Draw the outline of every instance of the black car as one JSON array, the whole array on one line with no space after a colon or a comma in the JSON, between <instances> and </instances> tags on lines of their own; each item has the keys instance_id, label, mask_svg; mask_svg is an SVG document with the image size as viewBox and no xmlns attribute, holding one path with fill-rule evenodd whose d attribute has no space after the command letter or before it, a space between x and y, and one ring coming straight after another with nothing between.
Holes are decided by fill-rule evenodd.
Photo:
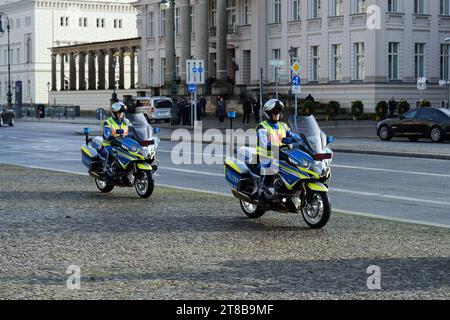
<instances>
[{"instance_id":1,"label":"black car","mask_svg":"<svg viewBox=\"0 0 450 320\"><path fill-rule=\"evenodd\" d=\"M396 118L387 119L378 123L377 128L377 135L384 141L389 141L394 137L406 137L413 141L417 141L422 138L429 139L436 143L442 142L450 137L450 110L437 108L418 108L410 111Z\"/></svg>"},{"instance_id":2,"label":"black car","mask_svg":"<svg viewBox=\"0 0 450 320\"><path fill-rule=\"evenodd\" d=\"M13 110L6 108L8 107L4 105L0 105L0 127L7 124L10 126L14 126L15 122L15 115Z\"/></svg>"}]
</instances>

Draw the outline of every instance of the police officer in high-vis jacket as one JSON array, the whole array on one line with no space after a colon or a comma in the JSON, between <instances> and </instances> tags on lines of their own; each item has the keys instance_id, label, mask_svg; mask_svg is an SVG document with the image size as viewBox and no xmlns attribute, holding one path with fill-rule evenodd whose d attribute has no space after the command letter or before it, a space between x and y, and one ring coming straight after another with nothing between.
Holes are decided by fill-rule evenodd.
<instances>
[{"instance_id":1,"label":"police officer in high-vis jacket","mask_svg":"<svg viewBox=\"0 0 450 320\"><path fill-rule=\"evenodd\" d=\"M103 155L105 158L105 172L107 172L107 168L110 162L109 151L110 151L112 142L116 139L122 137L126 137L129 133L129 129L132 125L130 121L125 117L125 112L128 110L124 103L120 102L117 102L111 105L111 117L106 120L103 124ZM122 133L118 133L119 129L123 131Z\"/></svg>"},{"instance_id":2,"label":"police officer in high-vis jacket","mask_svg":"<svg viewBox=\"0 0 450 320\"><path fill-rule=\"evenodd\" d=\"M265 103L263 107L263 114L267 119L259 124L256 129L257 133L257 147L258 165L257 167L261 175L261 181L259 191L260 196L264 190L266 194L272 194L275 192L271 186L272 176L278 172L278 158L277 150L283 145L282 140L285 138L293 138L298 141L302 141L300 137L291 131L287 124L280 121L285 107L281 100L273 99Z\"/></svg>"}]
</instances>

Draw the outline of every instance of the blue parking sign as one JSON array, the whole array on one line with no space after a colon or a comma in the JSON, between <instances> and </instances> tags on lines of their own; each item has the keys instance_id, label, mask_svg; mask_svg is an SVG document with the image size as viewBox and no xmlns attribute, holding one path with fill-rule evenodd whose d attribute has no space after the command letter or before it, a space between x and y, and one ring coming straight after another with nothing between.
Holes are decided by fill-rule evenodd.
<instances>
[{"instance_id":1,"label":"blue parking sign","mask_svg":"<svg viewBox=\"0 0 450 320\"><path fill-rule=\"evenodd\" d=\"M191 94L192 93L196 92L197 88L196 84L191 83L191 84L188 85L188 90Z\"/></svg>"}]
</instances>

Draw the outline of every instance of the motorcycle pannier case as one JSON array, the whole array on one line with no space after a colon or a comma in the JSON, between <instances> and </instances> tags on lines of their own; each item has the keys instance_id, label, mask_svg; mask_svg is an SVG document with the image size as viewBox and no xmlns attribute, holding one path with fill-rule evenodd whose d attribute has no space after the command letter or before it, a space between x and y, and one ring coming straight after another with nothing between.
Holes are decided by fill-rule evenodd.
<instances>
[{"instance_id":1,"label":"motorcycle pannier case","mask_svg":"<svg viewBox=\"0 0 450 320\"><path fill-rule=\"evenodd\" d=\"M237 189L239 181L243 178L249 177L249 170L246 164L243 162L234 157L227 157L225 160L224 171L225 169L225 176L227 181L231 186L233 189Z\"/></svg>"},{"instance_id":2,"label":"motorcycle pannier case","mask_svg":"<svg viewBox=\"0 0 450 320\"><path fill-rule=\"evenodd\" d=\"M90 145L84 145L86 146L82 146L81 153L82 151L82 161L84 165L90 169L92 169L93 164L97 163L100 161L98 153L96 149Z\"/></svg>"}]
</instances>

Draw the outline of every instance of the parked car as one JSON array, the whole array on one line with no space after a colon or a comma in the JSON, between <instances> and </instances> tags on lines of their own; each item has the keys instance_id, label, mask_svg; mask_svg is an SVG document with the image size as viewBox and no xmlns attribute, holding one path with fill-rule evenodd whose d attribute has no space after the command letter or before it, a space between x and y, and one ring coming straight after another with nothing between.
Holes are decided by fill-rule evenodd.
<instances>
[{"instance_id":1,"label":"parked car","mask_svg":"<svg viewBox=\"0 0 450 320\"><path fill-rule=\"evenodd\" d=\"M156 122L161 121L170 122L172 117L172 112L173 102L170 98L166 97L136 97L135 100L135 108L134 112L137 114L142 112L146 118L148 122L154 121Z\"/></svg>"},{"instance_id":2,"label":"parked car","mask_svg":"<svg viewBox=\"0 0 450 320\"><path fill-rule=\"evenodd\" d=\"M0 105L0 127L6 124L7 124L12 127L15 123L15 114L13 110L8 108L6 105Z\"/></svg>"},{"instance_id":3,"label":"parked car","mask_svg":"<svg viewBox=\"0 0 450 320\"><path fill-rule=\"evenodd\" d=\"M418 108L410 111L396 118L387 119L378 123L377 128L377 133L381 140L385 141L389 141L394 137L406 137L412 141L417 141L422 138L429 139L436 143L442 142L450 137L450 110L439 108Z\"/></svg>"}]
</instances>

